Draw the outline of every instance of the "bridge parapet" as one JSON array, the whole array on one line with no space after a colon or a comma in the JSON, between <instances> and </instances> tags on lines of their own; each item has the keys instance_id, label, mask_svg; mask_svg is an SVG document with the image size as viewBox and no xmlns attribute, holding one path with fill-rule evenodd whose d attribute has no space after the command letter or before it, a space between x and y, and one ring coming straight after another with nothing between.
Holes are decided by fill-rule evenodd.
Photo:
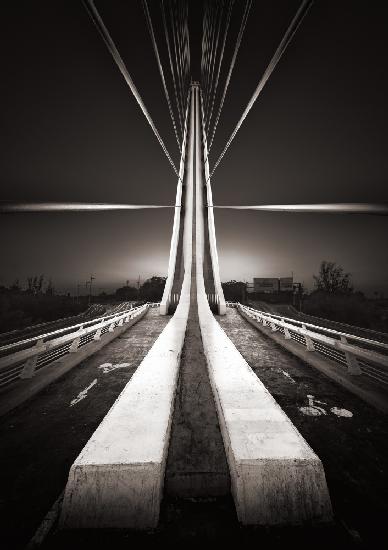
<instances>
[{"instance_id":1,"label":"bridge parapet","mask_svg":"<svg viewBox=\"0 0 388 550\"><path fill-rule=\"evenodd\" d=\"M60 329L0 347L0 390L5 388L20 379L28 379L33 377L38 371L70 353L74 353L84 346L93 341L100 340L102 335L108 332L112 332L118 327L122 327L131 320L142 316L150 306L154 308L154 304L147 304L141 306L95 319Z\"/></svg>"},{"instance_id":2,"label":"bridge parapet","mask_svg":"<svg viewBox=\"0 0 388 550\"><path fill-rule=\"evenodd\" d=\"M384 412L388 412L387 398L388 382L388 344L313 324L260 311L238 303L237 307L241 315L251 323L272 338L308 363L314 366L368 403Z\"/></svg>"},{"instance_id":3,"label":"bridge parapet","mask_svg":"<svg viewBox=\"0 0 388 550\"><path fill-rule=\"evenodd\" d=\"M364 374L381 382L388 384L388 372L384 370L377 372L370 363L384 367L388 367L388 344L328 328L256 310L238 303L238 309L264 325L270 325L273 331L283 333L286 339L293 339L306 347L307 351L316 351L346 366L350 374L357 375Z\"/></svg>"}]
</instances>

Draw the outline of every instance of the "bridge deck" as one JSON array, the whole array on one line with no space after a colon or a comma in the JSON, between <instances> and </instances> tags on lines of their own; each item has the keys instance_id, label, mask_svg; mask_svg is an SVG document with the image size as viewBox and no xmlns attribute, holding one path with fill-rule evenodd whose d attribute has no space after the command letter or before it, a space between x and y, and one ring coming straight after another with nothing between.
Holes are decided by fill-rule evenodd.
<instances>
[{"instance_id":1,"label":"bridge deck","mask_svg":"<svg viewBox=\"0 0 388 550\"><path fill-rule=\"evenodd\" d=\"M331 320L323 317L319 317L301 312L289 304L276 304L260 301L250 301L249 303L253 308L270 313L317 325L342 332L348 333L368 339L374 340L385 343L388 343L388 334L374 330Z\"/></svg>"},{"instance_id":2,"label":"bridge deck","mask_svg":"<svg viewBox=\"0 0 388 550\"><path fill-rule=\"evenodd\" d=\"M242 318L237 310L228 308L227 315L218 319L222 327L255 372L303 436L320 458L324 467L335 515L346 523L351 528L359 532L363 540L377 541L385 526L388 508L385 496L384 475L388 461L388 429L385 415L377 411L311 367L288 352L258 331ZM307 416L299 408L308 406L308 394L315 397L314 403L324 411L319 416ZM334 408L345 409L353 413L353 417L340 417L330 411Z\"/></svg>"},{"instance_id":3,"label":"bridge deck","mask_svg":"<svg viewBox=\"0 0 388 550\"><path fill-rule=\"evenodd\" d=\"M160 317L157 309L150 309L144 318L116 339L21 406L0 419L1 460L0 465L0 484L1 488L0 515L2 526L2 544L7 532L12 540L12 548L19 547L29 539L65 486L70 466L104 417L121 391L129 381L138 366L168 321L169 317ZM78 398L78 403L70 404ZM89 388L84 394L80 393Z\"/></svg>"},{"instance_id":4,"label":"bridge deck","mask_svg":"<svg viewBox=\"0 0 388 550\"><path fill-rule=\"evenodd\" d=\"M253 544L291 546L295 543L300 548L326 548L331 545L344 548L353 548L351 537L339 525L303 529L296 527L271 530L260 528L240 528L230 495L214 498L198 498L182 499L182 494L174 492L174 477L185 476L213 456L220 459L219 440L215 441L216 453L204 445L206 437L215 437L218 423L206 402L207 388L205 373L193 372L185 368L184 357L181 366L182 382L178 389L169 456L166 474L165 494L158 528L151 534L122 530L106 530L59 531L45 541L44 548L59 550L83 544L98 549L107 547L122 548L131 543L180 543L196 540ZM235 310L228 310L227 318L218 318L219 322L238 348L292 419L308 442L325 458L325 467L330 469L329 487L333 495L337 515L351 528L360 530L364 536L365 519L359 522L364 514L362 491L366 484L373 479L373 475L362 479L348 450L342 455L346 445L362 444L358 430L363 421L356 416L350 420L358 425L349 432L349 418L333 418L328 421L321 440L321 417L303 417L295 412L296 405L305 405L306 393L315 391L318 398L322 396L330 405L339 404L352 410L355 414L366 414L359 402L350 395L350 401L329 381L261 335L241 318ZM199 336L195 331L190 331L190 317L184 353L190 354L198 342L190 348L190 339ZM376 443L375 448L383 460L383 454L377 444L382 431L381 418L380 423L372 438ZM203 438L199 429L201 416L205 411L211 417L207 426L205 417ZM190 472L178 468L185 465L184 453L189 462ZM369 453L364 453L363 458L371 462L372 446ZM381 513L375 501L371 513ZM194 391L198 384L205 386L198 394ZM361 487L357 489L356 476L360 477ZM333 439L339 439L332 452ZM184 418L185 412L190 413L190 418ZM328 395L332 395L332 401L328 401ZM354 513L361 506L360 513ZM372 521L378 522L378 515ZM288 377L284 373L292 377L295 383ZM344 442L343 450L340 441Z\"/></svg>"},{"instance_id":5,"label":"bridge deck","mask_svg":"<svg viewBox=\"0 0 388 550\"><path fill-rule=\"evenodd\" d=\"M183 351L180 366L180 376L175 403L165 480L165 495L183 497L211 497L229 494L230 488L229 472L215 405L209 379L208 371L201 338L196 300L196 279L193 265L192 276L191 301Z\"/></svg>"},{"instance_id":6,"label":"bridge deck","mask_svg":"<svg viewBox=\"0 0 388 550\"><path fill-rule=\"evenodd\" d=\"M186 441L179 439L179 429L187 430L188 424L183 422L176 432L173 427L165 494L158 529L151 535L122 531L61 531L45 540L44 548L63 549L79 544L93 545L96 549L113 545L119 548L135 542L184 542L193 538L251 544L296 543L299 548L325 548L335 543L347 548L353 547L345 529L338 529L338 523L343 521L348 530L357 530L364 541L375 541L382 533L386 511L383 499L382 473L388 453L384 424L385 418L259 333L234 310L228 309L227 316L217 318L225 331L308 442L319 455L323 462L338 522L333 528L300 530L296 527L276 531L248 528L240 529L230 495L208 499L175 499L171 474L179 473L179 443L183 442L183 452L200 451L194 458L194 467L209 458L209 450L198 442L200 417L208 405L203 401L196 419L192 409L195 392L187 396L182 394L197 382L207 385L204 374L195 380L189 371L185 373L183 359L181 376L186 379L179 389L177 400L179 404L177 423L189 402L191 420L197 422L194 432L194 446L188 431ZM7 455L14 457L13 471L1 470L0 478L8 504L2 508L2 518L13 533L12 548L16 548L15 533L18 527L21 544L29 537L64 487L69 466L121 389L132 375L141 359L168 319L157 315L157 310L150 310L145 318L120 338L50 387L23 407L5 417L0 425L0 432ZM319 405L327 411L326 415L312 417L304 416L297 407L306 405L308 393L328 405ZM119 364L125 360L131 366L96 376L97 367L106 363ZM99 380L85 399L72 407L68 403L95 379ZM353 418L337 417L329 412L335 406L353 411ZM217 422L210 421L210 430L217 429ZM197 396L200 401L206 399L206 391ZM186 338L197 337L189 328ZM26 443L19 449L20 437Z\"/></svg>"}]
</instances>

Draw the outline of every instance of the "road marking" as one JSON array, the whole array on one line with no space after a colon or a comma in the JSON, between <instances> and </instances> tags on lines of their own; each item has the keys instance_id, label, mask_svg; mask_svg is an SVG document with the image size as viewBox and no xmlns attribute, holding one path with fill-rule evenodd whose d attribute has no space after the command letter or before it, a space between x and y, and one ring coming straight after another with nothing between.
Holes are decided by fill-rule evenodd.
<instances>
[{"instance_id":1,"label":"road marking","mask_svg":"<svg viewBox=\"0 0 388 550\"><path fill-rule=\"evenodd\" d=\"M304 406L306 407L300 407L299 409L304 415L311 416L318 416L325 415L327 414L325 410L320 407L308 406Z\"/></svg>"},{"instance_id":2,"label":"road marking","mask_svg":"<svg viewBox=\"0 0 388 550\"><path fill-rule=\"evenodd\" d=\"M95 385L97 384L97 379L94 379L92 383L90 385L80 392L76 398L72 400L69 406L73 406L79 402L87 397L87 394L90 389Z\"/></svg>"},{"instance_id":3,"label":"road marking","mask_svg":"<svg viewBox=\"0 0 388 550\"><path fill-rule=\"evenodd\" d=\"M337 416L341 417L345 417L349 418L353 417L353 413L347 409L334 407L330 409L331 412Z\"/></svg>"},{"instance_id":4,"label":"road marking","mask_svg":"<svg viewBox=\"0 0 388 550\"><path fill-rule=\"evenodd\" d=\"M299 409L304 415L311 416L316 416L327 415L326 410L322 407L318 406L318 404L323 405L327 405L327 403L318 400L312 395L307 395L308 402L308 406L299 407ZM349 418L353 417L353 413L345 408L331 407L330 412L339 417L344 417Z\"/></svg>"},{"instance_id":5,"label":"road marking","mask_svg":"<svg viewBox=\"0 0 388 550\"><path fill-rule=\"evenodd\" d=\"M286 377L293 383L296 384L296 381L291 377L289 373L280 368L276 369L272 369L274 370L281 373Z\"/></svg>"},{"instance_id":6,"label":"road marking","mask_svg":"<svg viewBox=\"0 0 388 550\"><path fill-rule=\"evenodd\" d=\"M41 546L44 540L47 536L52 530L58 519L63 498L64 494L64 490L60 495L46 515L38 528L26 547L25 550L32 550Z\"/></svg>"},{"instance_id":7,"label":"road marking","mask_svg":"<svg viewBox=\"0 0 388 550\"><path fill-rule=\"evenodd\" d=\"M308 416L316 416L325 415L327 414L325 410L321 407L320 407L315 403L326 404L315 399L313 395L307 395L308 402L308 406L298 408L304 414Z\"/></svg>"},{"instance_id":8,"label":"road marking","mask_svg":"<svg viewBox=\"0 0 388 550\"><path fill-rule=\"evenodd\" d=\"M130 363L122 363L115 365L114 365L111 363L104 363L98 367L98 369L102 369L103 374L106 374L113 371L117 369L124 368L130 366Z\"/></svg>"}]
</instances>

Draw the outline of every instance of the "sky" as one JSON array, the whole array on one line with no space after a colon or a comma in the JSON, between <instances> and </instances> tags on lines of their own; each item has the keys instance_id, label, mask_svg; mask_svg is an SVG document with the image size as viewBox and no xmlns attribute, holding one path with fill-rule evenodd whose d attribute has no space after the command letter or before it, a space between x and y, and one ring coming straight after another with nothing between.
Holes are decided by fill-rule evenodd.
<instances>
[{"instance_id":1,"label":"sky","mask_svg":"<svg viewBox=\"0 0 388 550\"><path fill-rule=\"evenodd\" d=\"M0 97L1 153L0 158L1 201L72 201L174 204L177 180L156 139L80 1L7 2L2 9L3 17ZM387 109L388 83L384 50L388 10L380 1L368 7L363 0L316 0L215 173L212 182L214 204L258 204L332 202L388 202ZM144 210L127 212L0 214L1 267L0 285L43 272L58 289L73 291L93 274L95 288L102 291L154 275L166 275L173 217L173 210ZM215 219L222 280L250 280L254 277L290 276L310 287L321 260L336 261L352 274L354 287L370 294L375 290L388 293L387 217L362 215L279 213L216 210ZM254 0L210 158L214 163L243 111L300 2L292 0ZM179 154L140 0L96 0L96 4L153 119L177 165ZM189 0L190 38L193 79L200 80L202 1ZM236 0L219 89L223 86L239 24L243 3ZM149 2L160 48L165 56L159 2Z\"/></svg>"}]
</instances>

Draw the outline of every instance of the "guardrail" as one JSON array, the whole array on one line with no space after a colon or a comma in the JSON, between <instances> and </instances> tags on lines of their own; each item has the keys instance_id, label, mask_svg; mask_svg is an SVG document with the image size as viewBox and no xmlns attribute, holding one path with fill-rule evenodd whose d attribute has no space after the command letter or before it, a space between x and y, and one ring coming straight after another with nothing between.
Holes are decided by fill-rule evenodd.
<instances>
[{"instance_id":1,"label":"guardrail","mask_svg":"<svg viewBox=\"0 0 388 550\"><path fill-rule=\"evenodd\" d=\"M386 343L388 343L388 334L386 333L368 328L355 326L344 322L335 321L322 318L315 315L308 314L304 312L303 313L299 312L291 305L289 315L294 310L297 315L301 313L304 319L313 323L319 324L323 321L328 323L327 328L333 328L340 331L354 330L357 335ZM299 317L292 317L293 319L297 319ZM282 317L281 313L279 317Z\"/></svg>"},{"instance_id":2,"label":"guardrail","mask_svg":"<svg viewBox=\"0 0 388 550\"><path fill-rule=\"evenodd\" d=\"M95 340L100 340L102 335L107 332L111 332L141 314L150 307L157 307L159 303L146 303L146 304L118 313L108 315L54 331L0 347L0 390L19 379L28 379L33 377L37 371L51 363L70 353L74 353L82 347Z\"/></svg>"},{"instance_id":3,"label":"guardrail","mask_svg":"<svg viewBox=\"0 0 388 550\"><path fill-rule=\"evenodd\" d=\"M4 332L0 334L0 342L7 342L7 345L18 341L24 336L29 333L35 333L44 330L48 330L62 323L70 323L74 321L83 319L84 313L73 315L54 320L55 321L48 321L33 325L28 326L21 329L16 329L8 332ZM5 343L2 345L6 345Z\"/></svg>"},{"instance_id":4,"label":"guardrail","mask_svg":"<svg viewBox=\"0 0 388 550\"><path fill-rule=\"evenodd\" d=\"M388 343L375 340L354 334L337 330L332 328L303 321L294 318L290 318L283 315L274 314L260 310L260 312L275 318L303 327L310 327L323 333L330 334L334 336L343 337L349 340L363 344L367 347L373 347L388 351ZM353 327L358 330L365 330L358 327ZM254 308L248 308L254 311L258 311ZM383 335L383 333L376 332L376 334ZM351 329L351 325L346 325Z\"/></svg>"},{"instance_id":5,"label":"guardrail","mask_svg":"<svg viewBox=\"0 0 388 550\"><path fill-rule=\"evenodd\" d=\"M365 375L377 382L388 386L388 344L323 327L253 309L239 303L235 304L230 303L229 307L236 307L247 316L268 327L274 332L278 331L288 340L292 339L304 346L308 352L317 352L347 368L347 372L352 375Z\"/></svg>"}]
</instances>

